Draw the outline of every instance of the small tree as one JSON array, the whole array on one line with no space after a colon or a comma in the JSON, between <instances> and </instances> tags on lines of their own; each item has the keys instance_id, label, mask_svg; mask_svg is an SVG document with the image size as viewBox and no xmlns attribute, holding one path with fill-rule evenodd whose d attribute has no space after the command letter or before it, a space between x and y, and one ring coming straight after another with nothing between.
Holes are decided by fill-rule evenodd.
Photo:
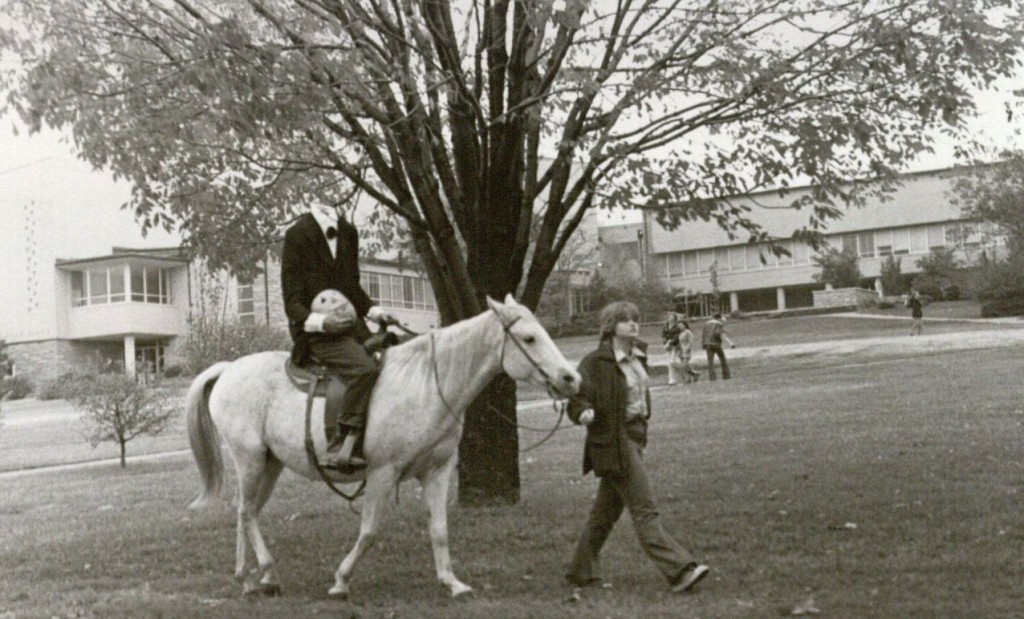
<instances>
[{"instance_id":1,"label":"small tree","mask_svg":"<svg viewBox=\"0 0 1024 619\"><path fill-rule=\"evenodd\" d=\"M93 448L101 442L112 441L120 445L120 467L126 467L126 444L133 439L143 435L156 436L163 432L170 424L176 411L169 396L164 392L141 385L132 377L121 374L103 374L96 377L75 394L74 401L84 409L82 420L87 429L86 435Z\"/></svg>"},{"instance_id":2,"label":"small tree","mask_svg":"<svg viewBox=\"0 0 1024 619\"><path fill-rule=\"evenodd\" d=\"M901 259L891 255L882 262L880 269L880 277L883 291L888 295L897 295L902 294L906 291L904 279L901 269Z\"/></svg>"},{"instance_id":3,"label":"small tree","mask_svg":"<svg viewBox=\"0 0 1024 619\"><path fill-rule=\"evenodd\" d=\"M859 287L862 276L859 268L857 255L852 249L848 248L841 251L830 247L813 257L814 263L821 268L821 271L813 276L814 281L830 285L835 288Z\"/></svg>"},{"instance_id":4,"label":"small tree","mask_svg":"<svg viewBox=\"0 0 1024 619\"><path fill-rule=\"evenodd\" d=\"M914 278L913 287L919 292L937 299L943 298L943 289L953 283L955 277L961 266L960 261L952 250L943 247L935 248L929 253L916 261L917 266L922 272Z\"/></svg>"}]
</instances>

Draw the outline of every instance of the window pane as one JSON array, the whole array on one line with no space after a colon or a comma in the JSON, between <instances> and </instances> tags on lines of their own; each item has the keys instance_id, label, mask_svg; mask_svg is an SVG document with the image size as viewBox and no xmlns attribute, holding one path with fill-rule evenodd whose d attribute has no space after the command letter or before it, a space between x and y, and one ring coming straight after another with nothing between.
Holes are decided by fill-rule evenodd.
<instances>
[{"instance_id":1,"label":"window pane","mask_svg":"<svg viewBox=\"0 0 1024 619\"><path fill-rule=\"evenodd\" d=\"M809 264L809 257L810 253L808 244L800 242L795 242L792 247L793 253L793 259L796 265L804 265Z\"/></svg>"},{"instance_id":2,"label":"window pane","mask_svg":"<svg viewBox=\"0 0 1024 619\"><path fill-rule=\"evenodd\" d=\"M779 247L789 252L789 255L781 254L777 257L778 264L788 266L793 264L793 259L792 255L793 249L791 241L785 241L778 243Z\"/></svg>"},{"instance_id":3,"label":"window pane","mask_svg":"<svg viewBox=\"0 0 1024 619\"><path fill-rule=\"evenodd\" d=\"M761 255L759 246L755 245L747 245L745 249L746 257L746 265L747 269L758 269L765 268L761 261Z\"/></svg>"},{"instance_id":4,"label":"window pane","mask_svg":"<svg viewBox=\"0 0 1024 619\"><path fill-rule=\"evenodd\" d=\"M717 266L716 267L720 273L731 270L729 252L727 248L720 248L715 250L714 251L714 260Z\"/></svg>"},{"instance_id":5,"label":"window pane","mask_svg":"<svg viewBox=\"0 0 1024 619\"><path fill-rule=\"evenodd\" d=\"M71 274L71 280L72 292L71 296L72 302L72 306L81 306L87 304L84 273L80 271L73 271Z\"/></svg>"},{"instance_id":6,"label":"window pane","mask_svg":"<svg viewBox=\"0 0 1024 619\"><path fill-rule=\"evenodd\" d=\"M145 299L147 303L160 303L159 293L160 279L160 269L156 267L145 267Z\"/></svg>"},{"instance_id":7,"label":"window pane","mask_svg":"<svg viewBox=\"0 0 1024 619\"><path fill-rule=\"evenodd\" d=\"M698 265L698 257L696 251L688 251L683 254L684 262L684 270L687 275L694 275L699 272Z\"/></svg>"},{"instance_id":8,"label":"window pane","mask_svg":"<svg viewBox=\"0 0 1024 619\"><path fill-rule=\"evenodd\" d=\"M123 302L125 299L125 287L124 268L119 266L109 268L110 298L111 302Z\"/></svg>"},{"instance_id":9,"label":"window pane","mask_svg":"<svg viewBox=\"0 0 1024 619\"><path fill-rule=\"evenodd\" d=\"M745 270L745 254L744 247L739 246L730 248L730 262L732 270Z\"/></svg>"},{"instance_id":10,"label":"window pane","mask_svg":"<svg viewBox=\"0 0 1024 619\"><path fill-rule=\"evenodd\" d=\"M927 226L927 230L928 248L945 247L945 233L943 224L936 224Z\"/></svg>"},{"instance_id":11,"label":"window pane","mask_svg":"<svg viewBox=\"0 0 1024 619\"><path fill-rule=\"evenodd\" d=\"M107 271L105 270L91 271L88 272L89 286L89 293L90 303L108 303Z\"/></svg>"},{"instance_id":12,"label":"window pane","mask_svg":"<svg viewBox=\"0 0 1024 619\"><path fill-rule=\"evenodd\" d=\"M140 302L144 301L144 281L143 268L138 265L133 265L131 268L131 279L130 283L131 289L131 301Z\"/></svg>"},{"instance_id":13,"label":"window pane","mask_svg":"<svg viewBox=\"0 0 1024 619\"><path fill-rule=\"evenodd\" d=\"M403 295L403 307L408 308L412 308L414 295L413 294L412 278L408 277L402 277Z\"/></svg>"},{"instance_id":14,"label":"window pane","mask_svg":"<svg viewBox=\"0 0 1024 619\"><path fill-rule=\"evenodd\" d=\"M166 304L171 304L171 271L168 269L161 269L161 290L162 302Z\"/></svg>"},{"instance_id":15,"label":"window pane","mask_svg":"<svg viewBox=\"0 0 1024 619\"><path fill-rule=\"evenodd\" d=\"M861 257L875 257L874 239L875 240L874 234L869 232L870 233L863 233L858 235L859 255Z\"/></svg>"},{"instance_id":16,"label":"window pane","mask_svg":"<svg viewBox=\"0 0 1024 619\"><path fill-rule=\"evenodd\" d=\"M922 253L928 250L927 227L919 226L910 229L910 253Z\"/></svg>"},{"instance_id":17,"label":"window pane","mask_svg":"<svg viewBox=\"0 0 1024 619\"><path fill-rule=\"evenodd\" d=\"M892 246L894 254L908 254L910 250L910 233L909 229L892 230Z\"/></svg>"}]
</instances>

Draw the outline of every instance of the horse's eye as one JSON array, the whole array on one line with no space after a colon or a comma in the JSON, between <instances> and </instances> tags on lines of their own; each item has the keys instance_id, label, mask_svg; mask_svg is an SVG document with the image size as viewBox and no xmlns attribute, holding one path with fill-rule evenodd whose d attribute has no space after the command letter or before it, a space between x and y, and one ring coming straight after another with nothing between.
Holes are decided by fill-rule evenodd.
<instances>
[{"instance_id":1,"label":"horse's eye","mask_svg":"<svg viewBox=\"0 0 1024 619\"><path fill-rule=\"evenodd\" d=\"M532 344L535 342L535 338L532 336L527 336L523 338L524 343L528 344Z\"/></svg>"}]
</instances>

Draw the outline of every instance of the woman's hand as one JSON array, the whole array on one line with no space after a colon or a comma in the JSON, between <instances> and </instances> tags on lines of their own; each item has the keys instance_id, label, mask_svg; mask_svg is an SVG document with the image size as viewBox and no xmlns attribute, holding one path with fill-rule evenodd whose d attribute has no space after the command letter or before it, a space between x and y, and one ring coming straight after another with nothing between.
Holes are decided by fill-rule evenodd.
<instances>
[{"instance_id":1,"label":"woman's hand","mask_svg":"<svg viewBox=\"0 0 1024 619\"><path fill-rule=\"evenodd\" d=\"M595 414L593 409L587 409L582 411L579 417L579 421L582 425L589 426L594 420Z\"/></svg>"}]
</instances>

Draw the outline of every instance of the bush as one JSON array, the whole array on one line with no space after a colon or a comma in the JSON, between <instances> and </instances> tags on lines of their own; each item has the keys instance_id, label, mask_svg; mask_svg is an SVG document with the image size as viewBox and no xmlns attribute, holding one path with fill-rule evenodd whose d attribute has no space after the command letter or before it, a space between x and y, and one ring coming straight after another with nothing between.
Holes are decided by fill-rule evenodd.
<instances>
[{"instance_id":1,"label":"bush","mask_svg":"<svg viewBox=\"0 0 1024 619\"><path fill-rule=\"evenodd\" d=\"M292 342L288 333L283 330L264 324L244 324L237 322L222 323L214 318L201 315L192 322L189 334L182 349L182 371L192 376L219 361L230 361L254 353L273 350L291 350Z\"/></svg>"},{"instance_id":2,"label":"bush","mask_svg":"<svg viewBox=\"0 0 1024 619\"><path fill-rule=\"evenodd\" d=\"M960 287L955 284L950 284L942 288L942 299L949 301L956 301L962 299L962 293Z\"/></svg>"},{"instance_id":3,"label":"bush","mask_svg":"<svg viewBox=\"0 0 1024 619\"><path fill-rule=\"evenodd\" d=\"M47 401L56 399L73 400L81 390L95 380L95 375L85 373L67 372L55 378L42 383L36 393L38 399Z\"/></svg>"},{"instance_id":4,"label":"bush","mask_svg":"<svg viewBox=\"0 0 1024 619\"><path fill-rule=\"evenodd\" d=\"M166 366L163 372L163 376L166 378L175 378L183 374L183 369L178 365Z\"/></svg>"},{"instance_id":5,"label":"bush","mask_svg":"<svg viewBox=\"0 0 1024 619\"><path fill-rule=\"evenodd\" d=\"M0 399L18 400L26 397L32 393L33 389L33 385L26 377L20 376L13 376L11 377L5 377L0 384Z\"/></svg>"},{"instance_id":6,"label":"bush","mask_svg":"<svg viewBox=\"0 0 1024 619\"><path fill-rule=\"evenodd\" d=\"M924 303L924 297L928 297L929 300L934 299L940 300L944 299L942 287L938 283L933 280L921 279L915 279L914 287L919 293L922 298L922 303Z\"/></svg>"},{"instance_id":7,"label":"bush","mask_svg":"<svg viewBox=\"0 0 1024 619\"><path fill-rule=\"evenodd\" d=\"M891 301L885 300L881 300L876 303L876 307L879 309L891 309L897 306Z\"/></svg>"}]
</instances>

